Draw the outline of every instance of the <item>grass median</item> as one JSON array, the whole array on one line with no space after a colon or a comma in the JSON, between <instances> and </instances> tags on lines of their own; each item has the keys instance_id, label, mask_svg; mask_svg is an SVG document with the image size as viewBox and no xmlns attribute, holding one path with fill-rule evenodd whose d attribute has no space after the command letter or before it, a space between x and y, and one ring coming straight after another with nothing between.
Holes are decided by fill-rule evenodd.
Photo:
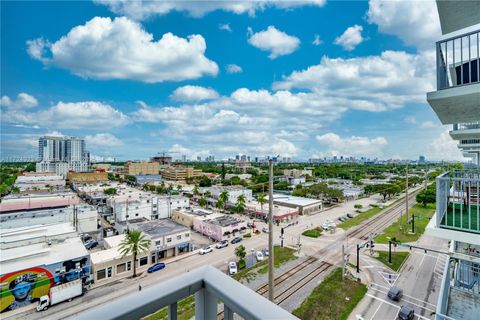
<instances>
[{"instance_id":1,"label":"grass median","mask_svg":"<svg viewBox=\"0 0 480 320\"><path fill-rule=\"evenodd\" d=\"M342 270L338 267L320 283L300 306L292 312L294 315L301 319L310 319L323 320L338 319L342 320L347 319L349 315L361 299L363 298L367 291L367 287L362 283L352 280L347 277L342 282Z\"/></svg>"},{"instance_id":2,"label":"grass median","mask_svg":"<svg viewBox=\"0 0 480 320\"><path fill-rule=\"evenodd\" d=\"M423 234L428 223L433 215L435 211L435 204L429 204L425 207L420 204L415 204L409 211L409 216L411 219L412 213L415 217L415 234L410 233L411 231L411 224L407 223L405 214L404 213L401 219L402 230L400 230L400 218L395 222L388 227L379 235L375 239L375 243L382 243L386 244L392 239L402 243L411 242L418 240Z\"/></svg>"},{"instance_id":3,"label":"grass median","mask_svg":"<svg viewBox=\"0 0 480 320\"><path fill-rule=\"evenodd\" d=\"M322 232L322 231L319 227L315 227L317 228L307 230L302 233L303 236L305 236L313 238L317 238L321 236Z\"/></svg>"},{"instance_id":4,"label":"grass median","mask_svg":"<svg viewBox=\"0 0 480 320\"><path fill-rule=\"evenodd\" d=\"M398 271L401 266L405 260L406 260L409 255L409 252L399 251L401 252L393 252L392 250L392 262L390 265L388 257L389 256L388 251L378 251L379 256L375 258L380 261L395 271Z\"/></svg>"},{"instance_id":5,"label":"grass median","mask_svg":"<svg viewBox=\"0 0 480 320\"><path fill-rule=\"evenodd\" d=\"M350 228L360 224L361 223L369 219L385 209L386 208L375 207L373 207L361 213L353 217L353 218L343 222L337 225L337 227L347 230Z\"/></svg>"}]
</instances>

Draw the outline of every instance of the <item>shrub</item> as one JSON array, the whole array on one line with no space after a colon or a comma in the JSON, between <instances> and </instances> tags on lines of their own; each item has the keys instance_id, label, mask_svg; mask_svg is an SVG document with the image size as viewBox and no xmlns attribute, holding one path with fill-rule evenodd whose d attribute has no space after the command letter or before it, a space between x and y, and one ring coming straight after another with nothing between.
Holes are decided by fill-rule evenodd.
<instances>
[{"instance_id":1,"label":"shrub","mask_svg":"<svg viewBox=\"0 0 480 320\"><path fill-rule=\"evenodd\" d=\"M241 259L240 261L239 259L238 265L239 269L244 269L246 267L246 263L245 260Z\"/></svg>"},{"instance_id":2,"label":"shrub","mask_svg":"<svg viewBox=\"0 0 480 320\"><path fill-rule=\"evenodd\" d=\"M361 209L363 206L360 204L356 204L355 203L354 208L359 209Z\"/></svg>"},{"instance_id":3,"label":"shrub","mask_svg":"<svg viewBox=\"0 0 480 320\"><path fill-rule=\"evenodd\" d=\"M244 233L243 238L250 238L251 236L251 234L249 233L245 234Z\"/></svg>"}]
</instances>

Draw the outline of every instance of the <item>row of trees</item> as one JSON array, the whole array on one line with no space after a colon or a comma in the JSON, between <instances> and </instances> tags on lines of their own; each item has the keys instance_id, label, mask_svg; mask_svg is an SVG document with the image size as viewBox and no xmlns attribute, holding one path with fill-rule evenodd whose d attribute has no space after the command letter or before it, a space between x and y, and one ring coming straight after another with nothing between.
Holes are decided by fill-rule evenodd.
<instances>
[{"instance_id":1,"label":"row of trees","mask_svg":"<svg viewBox=\"0 0 480 320\"><path fill-rule=\"evenodd\" d=\"M304 197L308 197L320 199L325 199L330 200L334 199L343 200L344 196L342 191L340 190L329 187L327 184L322 182L323 183L318 183L313 185L309 187L302 187L301 185L297 185L295 189L293 190L292 195L297 196Z\"/></svg>"}]
</instances>

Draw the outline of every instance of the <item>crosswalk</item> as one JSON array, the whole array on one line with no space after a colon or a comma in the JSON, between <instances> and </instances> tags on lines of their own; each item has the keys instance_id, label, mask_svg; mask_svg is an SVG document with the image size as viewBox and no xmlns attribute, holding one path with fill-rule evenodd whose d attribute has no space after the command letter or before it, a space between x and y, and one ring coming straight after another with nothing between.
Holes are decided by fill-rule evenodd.
<instances>
[{"instance_id":1,"label":"crosswalk","mask_svg":"<svg viewBox=\"0 0 480 320\"><path fill-rule=\"evenodd\" d=\"M447 264L449 260L449 256L445 254L439 254L437 257L437 259L434 268L434 274L439 275L437 276L442 277L446 262Z\"/></svg>"}]
</instances>

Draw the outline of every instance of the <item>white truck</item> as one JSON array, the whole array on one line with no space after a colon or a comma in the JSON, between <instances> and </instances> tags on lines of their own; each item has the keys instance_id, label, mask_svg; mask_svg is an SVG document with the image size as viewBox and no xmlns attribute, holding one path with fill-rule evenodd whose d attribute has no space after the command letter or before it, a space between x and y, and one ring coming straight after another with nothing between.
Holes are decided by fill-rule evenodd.
<instances>
[{"instance_id":1,"label":"white truck","mask_svg":"<svg viewBox=\"0 0 480 320\"><path fill-rule=\"evenodd\" d=\"M83 287L82 280L78 279L64 284L52 287L50 291L49 295L41 296L38 304L36 308L37 311L43 311L48 309L48 307L59 303L67 300L70 301L74 298L83 294Z\"/></svg>"}]
</instances>

